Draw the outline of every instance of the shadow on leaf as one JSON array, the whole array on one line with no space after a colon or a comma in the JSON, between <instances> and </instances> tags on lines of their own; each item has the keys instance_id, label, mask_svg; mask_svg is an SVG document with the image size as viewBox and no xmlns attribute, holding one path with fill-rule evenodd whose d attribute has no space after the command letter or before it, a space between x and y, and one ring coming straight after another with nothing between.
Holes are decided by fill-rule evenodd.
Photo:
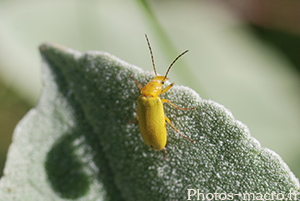
<instances>
[{"instance_id":1,"label":"shadow on leaf","mask_svg":"<svg viewBox=\"0 0 300 201\"><path fill-rule=\"evenodd\" d=\"M61 139L56 142L52 148L48 153L45 166L47 172L48 178L51 184L54 191L58 193L61 197L74 199L80 197L84 195L88 192L89 186L89 178L87 174L84 170L84 164L80 160L78 154L76 153L79 146L75 143L76 139L76 135L69 133L71 134L64 135Z\"/></svg>"}]
</instances>

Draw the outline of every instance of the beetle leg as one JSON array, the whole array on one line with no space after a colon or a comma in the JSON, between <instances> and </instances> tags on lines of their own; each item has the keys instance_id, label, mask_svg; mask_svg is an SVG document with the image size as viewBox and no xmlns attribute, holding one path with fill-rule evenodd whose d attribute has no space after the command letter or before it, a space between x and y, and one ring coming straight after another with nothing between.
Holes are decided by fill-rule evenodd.
<instances>
[{"instance_id":1,"label":"beetle leg","mask_svg":"<svg viewBox=\"0 0 300 201\"><path fill-rule=\"evenodd\" d=\"M195 107L191 108L181 108L175 105L168 100L166 99L161 99L162 102L168 103L177 109L184 110L188 110L197 109Z\"/></svg>"},{"instance_id":2,"label":"beetle leg","mask_svg":"<svg viewBox=\"0 0 300 201\"><path fill-rule=\"evenodd\" d=\"M136 124L139 120L138 114L138 110L136 110L137 117L136 121L133 122L127 119L127 121L131 124Z\"/></svg>"},{"instance_id":3,"label":"beetle leg","mask_svg":"<svg viewBox=\"0 0 300 201\"><path fill-rule=\"evenodd\" d=\"M141 91L142 87L142 84L138 82L138 81L134 79L132 75L130 76L138 85L138 87Z\"/></svg>"},{"instance_id":4,"label":"beetle leg","mask_svg":"<svg viewBox=\"0 0 300 201\"><path fill-rule=\"evenodd\" d=\"M135 124L139 121L138 120L134 121L133 122L128 119L126 120L131 124Z\"/></svg>"},{"instance_id":5,"label":"beetle leg","mask_svg":"<svg viewBox=\"0 0 300 201\"><path fill-rule=\"evenodd\" d=\"M175 83L173 83L171 84L164 89L160 94L160 95L168 91Z\"/></svg>"},{"instance_id":6,"label":"beetle leg","mask_svg":"<svg viewBox=\"0 0 300 201\"><path fill-rule=\"evenodd\" d=\"M193 143L196 141L192 140L188 137L182 133L178 131L178 129L173 125L172 124L168 117L165 116L165 120L167 121L169 125L173 127L173 129L187 139Z\"/></svg>"},{"instance_id":7,"label":"beetle leg","mask_svg":"<svg viewBox=\"0 0 300 201\"><path fill-rule=\"evenodd\" d=\"M163 150L164 151L163 155L164 153L164 160L166 160L166 156L167 152L165 146Z\"/></svg>"}]
</instances>

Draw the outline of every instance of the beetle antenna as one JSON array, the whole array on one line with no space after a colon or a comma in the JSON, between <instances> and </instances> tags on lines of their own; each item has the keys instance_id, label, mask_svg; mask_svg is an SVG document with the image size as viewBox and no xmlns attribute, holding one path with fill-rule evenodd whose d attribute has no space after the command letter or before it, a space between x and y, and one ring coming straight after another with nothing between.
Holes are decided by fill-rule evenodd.
<instances>
[{"instance_id":1,"label":"beetle antenna","mask_svg":"<svg viewBox=\"0 0 300 201\"><path fill-rule=\"evenodd\" d=\"M153 66L154 71L156 76L157 76L157 74L155 66L154 59L152 51L149 40L147 36L147 34L145 34L145 35L149 49L150 50L151 58Z\"/></svg>"},{"instance_id":2,"label":"beetle antenna","mask_svg":"<svg viewBox=\"0 0 300 201\"><path fill-rule=\"evenodd\" d=\"M178 56L176 58L170 65L166 73L164 78L167 78L167 76L171 68L176 61L182 56L190 50L187 50L185 51Z\"/></svg>"}]
</instances>

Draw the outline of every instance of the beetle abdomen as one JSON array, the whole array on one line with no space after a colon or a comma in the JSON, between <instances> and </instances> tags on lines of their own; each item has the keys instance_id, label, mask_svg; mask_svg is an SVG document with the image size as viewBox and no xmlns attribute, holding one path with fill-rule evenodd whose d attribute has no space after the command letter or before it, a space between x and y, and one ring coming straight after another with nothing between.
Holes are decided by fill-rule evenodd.
<instances>
[{"instance_id":1,"label":"beetle abdomen","mask_svg":"<svg viewBox=\"0 0 300 201\"><path fill-rule=\"evenodd\" d=\"M138 105L139 127L141 135L146 144L150 147L155 150L161 150L165 147L167 140L166 126L165 117L163 106L163 105L160 98L158 97L147 97L143 95L140 95L137 101Z\"/></svg>"}]
</instances>

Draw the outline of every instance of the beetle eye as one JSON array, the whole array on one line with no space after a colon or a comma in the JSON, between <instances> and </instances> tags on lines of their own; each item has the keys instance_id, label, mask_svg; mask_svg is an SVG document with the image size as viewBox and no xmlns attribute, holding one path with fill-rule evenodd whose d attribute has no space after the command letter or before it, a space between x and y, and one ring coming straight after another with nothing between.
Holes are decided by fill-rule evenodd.
<instances>
[{"instance_id":1,"label":"beetle eye","mask_svg":"<svg viewBox=\"0 0 300 201\"><path fill-rule=\"evenodd\" d=\"M161 81L162 84L164 84L164 81Z\"/></svg>"}]
</instances>

